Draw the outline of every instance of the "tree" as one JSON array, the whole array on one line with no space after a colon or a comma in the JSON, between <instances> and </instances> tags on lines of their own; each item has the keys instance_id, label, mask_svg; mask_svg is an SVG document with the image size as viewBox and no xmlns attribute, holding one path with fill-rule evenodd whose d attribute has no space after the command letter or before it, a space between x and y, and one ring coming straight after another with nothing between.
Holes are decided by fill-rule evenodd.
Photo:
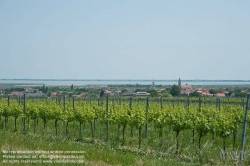
<instances>
[{"instance_id":1,"label":"tree","mask_svg":"<svg viewBox=\"0 0 250 166\"><path fill-rule=\"evenodd\" d=\"M222 90L218 89L210 89L209 92L211 94L222 93Z\"/></svg>"},{"instance_id":2,"label":"tree","mask_svg":"<svg viewBox=\"0 0 250 166\"><path fill-rule=\"evenodd\" d=\"M243 92L240 90L235 90L234 93L234 97L247 97L247 93Z\"/></svg>"},{"instance_id":3,"label":"tree","mask_svg":"<svg viewBox=\"0 0 250 166\"><path fill-rule=\"evenodd\" d=\"M48 92L47 96L50 97L51 97L51 92Z\"/></svg>"},{"instance_id":4,"label":"tree","mask_svg":"<svg viewBox=\"0 0 250 166\"><path fill-rule=\"evenodd\" d=\"M42 87L38 87L38 90L44 92L42 93L47 93L48 91L48 87L45 87L44 83Z\"/></svg>"},{"instance_id":5,"label":"tree","mask_svg":"<svg viewBox=\"0 0 250 166\"><path fill-rule=\"evenodd\" d=\"M169 97L169 94L167 93L165 93L161 96L164 97Z\"/></svg>"},{"instance_id":6,"label":"tree","mask_svg":"<svg viewBox=\"0 0 250 166\"><path fill-rule=\"evenodd\" d=\"M166 89L165 87L165 91L170 92L171 88L169 85Z\"/></svg>"},{"instance_id":7,"label":"tree","mask_svg":"<svg viewBox=\"0 0 250 166\"><path fill-rule=\"evenodd\" d=\"M154 91L151 91L150 96L153 97L158 97L159 96L157 91L156 90L152 90Z\"/></svg>"},{"instance_id":8,"label":"tree","mask_svg":"<svg viewBox=\"0 0 250 166\"><path fill-rule=\"evenodd\" d=\"M73 83L71 86L71 90L73 90Z\"/></svg>"},{"instance_id":9,"label":"tree","mask_svg":"<svg viewBox=\"0 0 250 166\"><path fill-rule=\"evenodd\" d=\"M230 97L233 93L233 91L229 91L228 96Z\"/></svg>"},{"instance_id":10,"label":"tree","mask_svg":"<svg viewBox=\"0 0 250 166\"><path fill-rule=\"evenodd\" d=\"M196 91L193 92L188 95L191 97L200 97L202 95Z\"/></svg>"},{"instance_id":11,"label":"tree","mask_svg":"<svg viewBox=\"0 0 250 166\"><path fill-rule=\"evenodd\" d=\"M122 89L121 93L124 93L129 91L126 89Z\"/></svg>"},{"instance_id":12,"label":"tree","mask_svg":"<svg viewBox=\"0 0 250 166\"><path fill-rule=\"evenodd\" d=\"M180 87L174 84L171 89L170 92L171 95L174 96L179 96L180 94Z\"/></svg>"},{"instance_id":13,"label":"tree","mask_svg":"<svg viewBox=\"0 0 250 166\"><path fill-rule=\"evenodd\" d=\"M100 95L100 97L103 97L104 95L104 90L101 90Z\"/></svg>"}]
</instances>

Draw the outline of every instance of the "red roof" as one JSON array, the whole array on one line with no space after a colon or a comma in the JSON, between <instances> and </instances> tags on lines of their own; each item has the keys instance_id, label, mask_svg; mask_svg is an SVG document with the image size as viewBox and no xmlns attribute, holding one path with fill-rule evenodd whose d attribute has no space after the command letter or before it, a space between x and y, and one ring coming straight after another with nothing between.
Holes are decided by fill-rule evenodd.
<instances>
[{"instance_id":1,"label":"red roof","mask_svg":"<svg viewBox=\"0 0 250 166\"><path fill-rule=\"evenodd\" d=\"M225 94L223 93L217 93L216 95L219 97L225 97Z\"/></svg>"},{"instance_id":2,"label":"red roof","mask_svg":"<svg viewBox=\"0 0 250 166\"><path fill-rule=\"evenodd\" d=\"M108 95L111 95L112 93L112 91L107 90L106 89L104 93Z\"/></svg>"},{"instance_id":3,"label":"red roof","mask_svg":"<svg viewBox=\"0 0 250 166\"><path fill-rule=\"evenodd\" d=\"M190 85L181 85L181 89L192 89L192 86Z\"/></svg>"},{"instance_id":4,"label":"red roof","mask_svg":"<svg viewBox=\"0 0 250 166\"><path fill-rule=\"evenodd\" d=\"M56 96L57 94L57 92L51 92L52 97L53 96Z\"/></svg>"},{"instance_id":5,"label":"red roof","mask_svg":"<svg viewBox=\"0 0 250 166\"><path fill-rule=\"evenodd\" d=\"M23 95L23 92L11 92L11 95Z\"/></svg>"}]
</instances>

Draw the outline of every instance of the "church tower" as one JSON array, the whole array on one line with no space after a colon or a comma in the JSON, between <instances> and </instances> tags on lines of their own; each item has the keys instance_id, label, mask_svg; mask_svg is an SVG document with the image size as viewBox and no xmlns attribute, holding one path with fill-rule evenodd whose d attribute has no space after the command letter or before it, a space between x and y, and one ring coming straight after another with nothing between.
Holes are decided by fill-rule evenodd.
<instances>
[{"instance_id":1,"label":"church tower","mask_svg":"<svg viewBox=\"0 0 250 166\"><path fill-rule=\"evenodd\" d=\"M178 85L181 89L181 81L179 77Z\"/></svg>"},{"instance_id":2,"label":"church tower","mask_svg":"<svg viewBox=\"0 0 250 166\"><path fill-rule=\"evenodd\" d=\"M153 79L152 85L151 89L152 87L152 90L155 90L155 83Z\"/></svg>"}]
</instances>

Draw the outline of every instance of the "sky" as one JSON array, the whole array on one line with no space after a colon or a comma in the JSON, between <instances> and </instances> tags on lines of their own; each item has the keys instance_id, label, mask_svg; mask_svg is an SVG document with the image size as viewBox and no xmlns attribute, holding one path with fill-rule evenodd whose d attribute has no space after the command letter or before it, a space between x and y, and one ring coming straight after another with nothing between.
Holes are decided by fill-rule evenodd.
<instances>
[{"instance_id":1,"label":"sky","mask_svg":"<svg viewBox=\"0 0 250 166\"><path fill-rule=\"evenodd\" d=\"M149 0L96 0L92 1L84 0L0 0L0 79L7 79L128 79L161 79L165 80L174 79L213 79L229 80L233 79L249 80L250 54L250 0L244 0Z\"/></svg>"}]
</instances>

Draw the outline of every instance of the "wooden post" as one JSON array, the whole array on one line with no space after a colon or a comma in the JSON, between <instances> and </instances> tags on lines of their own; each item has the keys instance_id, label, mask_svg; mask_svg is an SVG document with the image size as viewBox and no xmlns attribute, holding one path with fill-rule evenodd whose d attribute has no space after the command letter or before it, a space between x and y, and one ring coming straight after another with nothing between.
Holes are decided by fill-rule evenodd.
<instances>
[{"instance_id":1,"label":"wooden post","mask_svg":"<svg viewBox=\"0 0 250 166\"><path fill-rule=\"evenodd\" d=\"M26 112L26 97L24 93L23 99L24 97L23 102L24 102L23 105L23 113L25 116ZM23 121L23 134L26 134L26 119L24 116Z\"/></svg>"},{"instance_id":2,"label":"wooden post","mask_svg":"<svg viewBox=\"0 0 250 166\"><path fill-rule=\"evenodd\" d=\"M75 97L71 98L74 100L72 100L73 106L73 111L75 108L75 103L74 105L75 101Z\"/></svg>"},{"instance_id":3,"label":"wooden post","mask_svg":"<svg viewBox=\"0 0 250 166\"><path fill-rule=\"evenodd\" d=\"M132 108L132 97L130 97L129 104L131 110Z\"/></svg>"},{"instance_id":4,"label":"wooden post","mask_svg":"<svg viewBox=\"0 0 250 166\"><path fill-rule=\"evenodd\" d=\"M66 109L65 106L65 94L63 97L63 106L64 114Z\"/></svg>"},{"instance_id":5,"label":"wooden post","mask_svg":"<svg viewBox=\"0 0 250 166\"><path fill-rule=\"evenodd\" d=\"M103 103L104 97L100 98L102 99L102 109L103 107L104 101Z\"/></svg>"},{"instance_id":6,"label":"wooden post","mask_svg":"<svg viewBox=\"0 0 250 166\"><path fill-rule=\"evenodd\" d=\"M248 114L249 106L249 102L250 94L248 94L247 97L247 102L245 114L244 123L243 129L242 140L241 152L240 157L240 165L242 166L243 162L244 154L245 156L244 151L244 147L246 134L247 122Z\"/></svg>"},{"instance_id":7,"label":"wooden post","mask_svg":"<svg viewBox=\"0 0 250 166\"><path fill-rule=\"evenodd\" d=\"M242 99L242 105L244 111L244 99Z\"/></svg>"},{"instance_id":8,"label":"wooden post","mask_svg":"<svg viewBox=\"0 0 250 166\"><path fill-rule=\"evenodd\" d=\"M218 108L218 98L216 98L216 108Z\"/></svg>"},{"instance_id":9,"label":"wooden post","mask_svg":"<svg viewBox=\"0 0 250 166\"><path fill-rule=\"evenodd\" d=\"M174 109L174 96L172 99L172 106Z\"/></svg>"},{"instance_id":10,"label":"wooden post","mask_svg":"<svg viewBox=\"0 0 250 166\"><path fill-rule=\"evenodd\" d=\"M8 95L8 108L10 105L10 97Z\"/></svg>"},{"instance_id":11,"label":"wooden post","mask_svg":"<svg viewBox=\"0 0 250 166\"><path fill-rule=\"evenodd\" d=\"M220 110L220 97L218 100L219 108L219 112Z\"/></svg>"},{"instance_id":12,"label":"wooden post","mask_svg":"<svg viewBox=\"0 0 250 166\"><path fill-rule=\"evenodd\" d=\"M108 94L106 97L106 140L108 143L109 137L109 127L108 122L109 124L108 119Z\"/></svg>"},{"instance_id":13,"label":"wooden post","mask_svg":"<svg viewBox=\"0 0 250 166\"><path fill-rule=\"evenodd\" d=\"M199 96L199 113L201 110L201 98Z\"/></svg>"},{"instance_id":14,"label":"wooden post","mask_svg":"<svg viewBox=\"0 0 250 166\"><path fill-rule=\"evenodd\" d=\"M57 99L59 99L59 104L58 105L62 104L61 103L61 100L62 96L61 96Z\"/></svg>"},{"instance_id":15,"label":"wooden post","mask_svg":"<svg viewBox=\"0 0 250 166\"><path fill-rule=\"evenodd\" d=\"M5 120L5 127L8 122L8 117L6 115ZM8 108L10 105L10 97L8 95Z\"/></svg>"},{"instance_id":16,"label":"wooden post","mask_svg":"<svg viewBox=\"0 0 250 166\"><path fill-rule=\"evenodd\" d=\"M75 97L73 95L72 100L73 112L75 109ZM75 120L73 120L73 129L75 126Z\"/></svg>"},{"instance_id":17,"label":"wooden post","mask_svg":"<svg viewBox=\"0 0 250 166\"><path fill-rule=\"evenodd\" d=\"M66 111L65 104L65 94L63 97L63 113L64 115ZM67 133L66 128L66 124L64 120L63 126L65 129L66 135Z\"/></svg>"},{"instance_id":18,"label":"wooden post","mask_svg":"<svg viewBox=\"0 0 250 166\"><path fill-rule=\"evenodd\" d=\"M162 95L160 99L161 111L163 107L163 100Z\"/></svg>"},{"instance_id":19,"label":"wooden post","mask_svg":"<svg viewBox=\"0 0 250 166\"><path fill-rule=\"evenodd\" d=\"M112 105L114 111L114 98L112 98Z\"/></svg>"},{"instance_id":20,"label":"wooden post","mask_svg":"<svg viewBox=\"0 0 250 166\"><path fill-rule=\"evenodd\" d=\"M148 118L148 113L149 101L149 97L147 97L146 102L146 122L145 129L144 138L147 138L147 134L148 126L147 122Z\"/></svg>"}]
</instances>

